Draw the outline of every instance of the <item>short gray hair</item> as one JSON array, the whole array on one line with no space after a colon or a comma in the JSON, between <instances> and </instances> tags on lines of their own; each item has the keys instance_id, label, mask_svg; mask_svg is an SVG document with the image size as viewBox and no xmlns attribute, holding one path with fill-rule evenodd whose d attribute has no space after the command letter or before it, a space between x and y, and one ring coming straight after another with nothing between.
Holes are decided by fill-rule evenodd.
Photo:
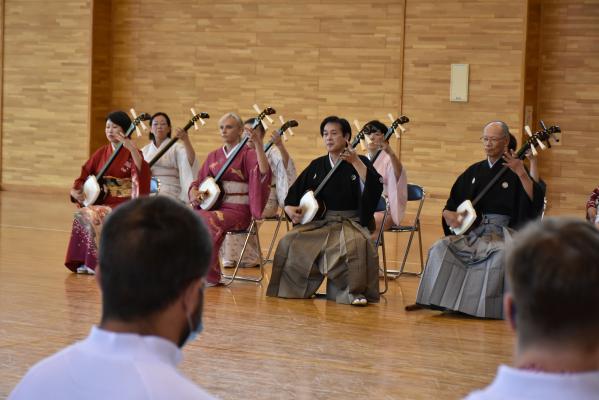
<instances>
[{"instance_id":1,"label":"short gray hair","mask_svg":"<svg viewBox=\"0 0 599 400\"><path fill-rule=\"evenodd\" d=\"M510 133L508 125L505 122L498 120L497 121L493 121L489 122L484 126L483 131L489 126L495 124L500 126L502 130L502 132L505 138L509 140L510 136Z\"/></svg>"}]
</instances>

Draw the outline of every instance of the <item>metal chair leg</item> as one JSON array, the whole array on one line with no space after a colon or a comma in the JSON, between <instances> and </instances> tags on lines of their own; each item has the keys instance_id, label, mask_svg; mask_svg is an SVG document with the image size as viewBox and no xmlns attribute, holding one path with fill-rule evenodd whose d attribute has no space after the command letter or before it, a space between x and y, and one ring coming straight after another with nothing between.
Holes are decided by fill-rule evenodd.
<instances>
[{"instance_id":1,"label":"metal chair leg","mask_svg":"<svg viewBox=\"0 0 599 400\"><path fill-rule=\"evenodd\" d=\"M384 238L384 234L382 235L380 243L382 248L383 262L383 267L384 289L380 294L385 294L388 290L388 282L389 278L387 269L386 258L386 251Z\"/></svg>"},{"instance_id":2,"label":"metal chair leg","mask_svg":"<svg viewBox=\"0 0 599 400\"><path fill-rule=\"evenodd\" d=\"M267 254L265 258L264 259L264 263L274 262L272 261L274 260L270 258L271 253L274 247L274 244L278 235L281 223L283 218L285 218L285 213L283 209L280 214L276 225L275 231L271 240Z\"/></svg>"},{"instance_id":3,"label":"metal chair leg","mask_svg":"<svg viewBox=\"0 0 599 400\"><path fill-rule=\"evenodd\" d=\"M416 274L419 276L421 276L424 270L423 254L422 243L420 226L420 222L418 219L417 223L418 231L418 236L420 255L420 273Z\"/></svg>"},{"instance_id":4,"label":"metal chair leg","mask_svg":"<svg viewBox=\"0 0 599 400\"><path fill-rule=\"evenodd\" d=\"M222 274L223 278L228 281L223 283L224 286L228 286L232 284L234 280L248 281L257 283L262 281L264 277L264 269L263 271L264 262L262 257L260 243L257 228L257 224L254 219L250 225L247 231L247 235L243 246L236 264L233 274L229 275ZM241 276L237 276L239 268L240 268L241 262L249 241L252 235L255 235L257 238L257 243L258 247L260 276L258 278Z\"/></svg>"}]
</instances>

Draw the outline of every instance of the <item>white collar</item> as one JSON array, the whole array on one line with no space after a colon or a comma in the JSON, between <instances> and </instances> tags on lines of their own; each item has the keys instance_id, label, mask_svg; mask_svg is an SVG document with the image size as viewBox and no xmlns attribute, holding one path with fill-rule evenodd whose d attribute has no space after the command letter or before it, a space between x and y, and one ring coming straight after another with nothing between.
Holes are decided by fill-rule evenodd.
<instances>
[{"instance_id":1,"label":"white collar","mask_svg":"<svg viewBox=\"0 0 599 400\"><path fill-rule=\"evenodd\" d=\"M240 141L239 143L234 146L231 150L232 151L227 152L226 149L226 145L223 145L222 149L223 153L227 159L230 155L238 148L241 143Z\"/></svg>"},{"instance_id":2,"label":"white collar","mask_svg":"<svg viewBox=\"0 0 599 400\"><path fill-rule=\"evenodd\" d=\"M134 333L119 333L108 331L93 325L89 337L83 342L87 345L90 345L93 350L105 353L115 353L126 356L130 355L138 357L142 357L147 360L155 360L163 362L170 365L175 366L182 360L182 354L180 349L171 341L159 336L145 335L141 335Z\"/></svg>"},{"instance_id":3,"label":"white collar","mask_svg":"<svg viewBox=\"0 0 599 400\"><path fill-rule=\"evenodd\" d=\"M487 161L490 169L492 169L495 164L500 160L498 159L493 163L492 164L489 158L487 158Z\"/></svg>"}]
</instances>

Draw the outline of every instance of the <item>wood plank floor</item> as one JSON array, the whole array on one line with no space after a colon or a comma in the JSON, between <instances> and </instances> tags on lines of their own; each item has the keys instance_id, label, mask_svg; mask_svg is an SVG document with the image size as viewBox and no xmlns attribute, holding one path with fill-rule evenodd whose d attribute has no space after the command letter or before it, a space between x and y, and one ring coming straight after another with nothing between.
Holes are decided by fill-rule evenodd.
<instances>
[{"instance_id":1,"label":"wood plank floor","mask_svg":"<svg viewBox=\"0 0 599 400\"><path fill-rule=\"evenodd\" d=\"M510 362L514 340L505 322L481 320L430 311L404 312L404 306L414 302L419 278L406 276L390 283L389 291L379 303L362 309L321 300L285 300L265 297L266 281L262 284L236 283L229 288L211 288L207 290L204 317L205 332L184 350L183 373L215 395L224 399L343 399L347 398L416 399L458 398L490 382L498 364ZM93 277L71 274L63 265L73 210L65 196L0 192L0 399L5 397L31 365L61 348L86 336L91 326L99 321L100 296ZM441 234L439 226L423 225L425 251ZM396 250L402 250L404 241L396 241L390 237L388 241L390 258L397 258ZM267 245L273 227L265 226L261 231L263 246ZM409 269L417 268L417 246L410 255Z\"/></svg>"}]
</instances>

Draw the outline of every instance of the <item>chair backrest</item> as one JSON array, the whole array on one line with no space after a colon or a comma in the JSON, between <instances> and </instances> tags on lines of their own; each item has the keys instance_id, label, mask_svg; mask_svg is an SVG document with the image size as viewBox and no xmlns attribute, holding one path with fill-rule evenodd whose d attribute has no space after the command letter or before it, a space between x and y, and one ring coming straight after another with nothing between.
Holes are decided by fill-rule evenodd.
<instances>
[{"instance_id":1,"label":"chair backrest","mask_svg":"<svg viewBox=\"0 0 599 400\"><path fill-rule=\"evenodd\" d=\"M425 195L423 188L421 186L414 184L408 184L407 187L407 192L408 198L407 196L408 201L414 201L421 200Z\"/></svg>"},{"instance_id":2,"label":"chair backrest","mask_svg":"<svg viewBox=\"0 0 599 400\"><path fill-rule=\"evenodd\" d=\"M386 211L387 209L387 202L384 196L380 196L379 200L376 207L375 212L379 212Z\"/></svg>"},{"instance_id":3,"label":"chair backrest","mask_svg":"<svg viewBox=\"0 0 599 400\"><path fill-rule=\"evenodd\" d=\"M419 201L418 209L416 213L413 226L419 225L419 219L420 215L426 195L426 193L421 185L413 184L409 183L407 186L408 196L408 201Z\"/></svg>"}]
</instances>

